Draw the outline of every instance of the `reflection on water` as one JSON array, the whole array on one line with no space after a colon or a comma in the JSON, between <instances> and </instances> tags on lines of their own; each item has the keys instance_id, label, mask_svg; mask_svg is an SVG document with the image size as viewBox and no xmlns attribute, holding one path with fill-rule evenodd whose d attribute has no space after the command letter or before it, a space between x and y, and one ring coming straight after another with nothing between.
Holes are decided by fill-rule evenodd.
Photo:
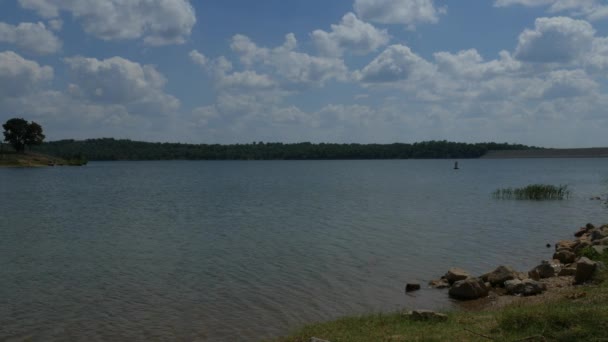
<instances>
[{"instance_id":1,"label":"reflection on water","mask_svg":"<svg viewBox=\"0 0 608 342\"><path fill-rule=\"evenodd\" d=\"M456 265L480 274L499 264L509 264L524 271L549 254L544 245L569 236L580 224L605 221L606 209L588 198L607 191L607 159L464 160L454 172L453 161L338 161L172 162L97 162L82 168L0 169L0 339L15 338L42 340L192 340L226 341L253 340L280 335L303 324L349 314L406 308L439 308L451 305L445 292L427 289L406 296L403 285L408 281L429 281ZM568 184L574 193L568 201L528 202L492 200L490 193L498 187L521 186L531 183Z\"/></svg>"}]
</instances>

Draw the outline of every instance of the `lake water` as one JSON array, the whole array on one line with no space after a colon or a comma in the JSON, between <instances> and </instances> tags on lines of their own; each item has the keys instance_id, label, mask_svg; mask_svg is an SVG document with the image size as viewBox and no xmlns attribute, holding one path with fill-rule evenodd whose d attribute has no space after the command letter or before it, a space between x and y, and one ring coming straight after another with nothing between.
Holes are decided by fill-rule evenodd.
<instances>
[{"instance_id":1,"label":"lake water","mask_svg":"<svg viewBox=\"0 0 608 342\"><path fill-rule=\"evenodd\" d=\"M353 314L411 308L449 309L455 306L443 291L424 288L410 296L403 293L406 281L426 281L443 275L448 268L457 265L479 275L502 263L526 271L553 253L544 244L571 237L574 230L588 222L607 223L608 207L589 198L608 194L608 159L524 159L520 160L460 160L460 171L452 170L453 160L353 161L219 161L93 162L81 168L0 169L0 339L141 341L148 340L217 341L252 341L279 336L307 323ZM573 192L570 200L541 202L496 200L490 196L497 187L520 186L532 183L568 184Z\"/></svg>"}]
</instances>

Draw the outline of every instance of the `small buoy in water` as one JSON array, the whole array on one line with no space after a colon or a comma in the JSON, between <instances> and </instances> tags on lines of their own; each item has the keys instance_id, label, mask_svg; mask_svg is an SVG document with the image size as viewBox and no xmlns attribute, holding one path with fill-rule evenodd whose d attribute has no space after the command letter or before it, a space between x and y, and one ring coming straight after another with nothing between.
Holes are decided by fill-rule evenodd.
<instances>
[{"instance_id":1,"label":"small buoy in water","mask_svg":"<svg viewBox=\"0 0 608 342\"><path fill-rule=\"evenodd\" d=\"M551 246L551 244L547 243L546 246L548 248L552 247Z\"/></svg>"},{"instance_id":2,"label":"small buoy in water","mask_svg":"<svg viewBox=\"0 0 608 342\"><path fill-rule=\"evenodd\" d=\"M454 169L457 170L459 169L458 162L456 161L454 165Z\"/></svg>"}]
</instances>

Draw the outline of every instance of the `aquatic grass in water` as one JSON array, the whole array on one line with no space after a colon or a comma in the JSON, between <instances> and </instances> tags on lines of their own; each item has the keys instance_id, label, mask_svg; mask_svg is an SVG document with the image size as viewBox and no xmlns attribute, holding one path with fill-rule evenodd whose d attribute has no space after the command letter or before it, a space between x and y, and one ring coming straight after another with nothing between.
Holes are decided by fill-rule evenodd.
<instances>
[{"instance_id":1,"label":"aquatic grass in water","mask_svg":"<svg viewBox=\"0 0 608 342\"><path fill-rule=\"evenodd\" d=\"M560 200L567 199L571 193L567 185L562 185L558 186L542 184L533 184L522 188L506 188L498 189L492 193L492 197L499 199L533 200Z\"/></svg>"}]
</instances>

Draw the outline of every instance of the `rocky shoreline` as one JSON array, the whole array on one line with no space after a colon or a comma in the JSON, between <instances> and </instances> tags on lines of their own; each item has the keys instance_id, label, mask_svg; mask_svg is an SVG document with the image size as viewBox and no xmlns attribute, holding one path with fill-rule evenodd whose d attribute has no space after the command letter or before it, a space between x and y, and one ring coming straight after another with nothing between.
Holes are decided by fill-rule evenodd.
<instances>
[{"instance_id":1,"label":"rocky shoreline","mask_svg":"<svg viewBox=\"0 0 608 342\"><path fill-rule=\"evenodd\" d=\"M509 266L501 265L492 271L479 276L474 276L465 270L455 267L450 269L439 279L430 281L428 286L439 289L448 288L450 297L459 301L468 301L491 297L493 298L507 296L526 297L537 296L548 290L583 284L592 280L597 271L606 267L603 263L590 260L585 255L589 253L596 253L601 254L608 249L608 224L596 227L590 223L576 231L574 240L564 240L556 243L552 260L545 260L527 272L520 272ZM406 292L418 290L416 283L406 284Z\"/></svg>"}]
</instances>

